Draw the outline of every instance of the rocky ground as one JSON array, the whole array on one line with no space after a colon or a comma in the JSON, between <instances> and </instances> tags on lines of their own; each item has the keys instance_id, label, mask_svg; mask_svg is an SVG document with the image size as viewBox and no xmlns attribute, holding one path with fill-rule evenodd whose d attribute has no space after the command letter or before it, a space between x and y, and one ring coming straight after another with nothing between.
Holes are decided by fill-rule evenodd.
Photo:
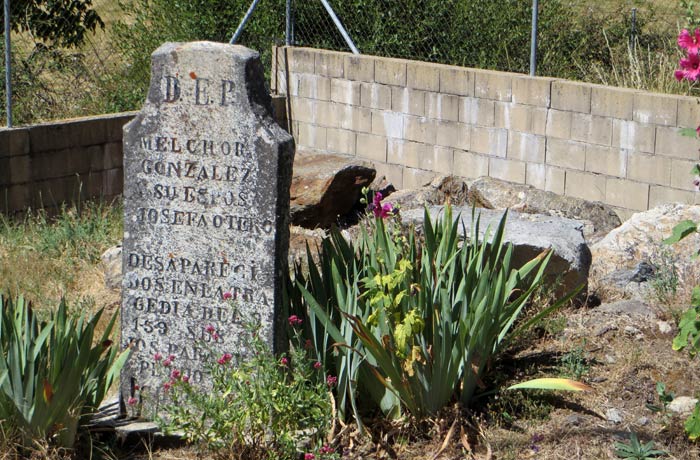
<instances>
[{"instance_id":1,"label":"rocky ground","mask_svg":"<svg viewBox=\"0 0 700 460\"><path fill-rule=\"evenodd\" d=\"M691 257L700 247L700 237L695 235L672 247L661 243L675 224L684 219L700 220L700 206L668 205L636 215L623 224L613 209L604 205L486 178L467 183L452 177L441 177L419 190L397 191L367 164L340 159L299 155L292 190L292 221L290 263L304 254L306 243L317 244L332 224L343 226L348 237L353 238L360 213L357 203L363 186L382 191L388 201L399 206L407 220L424 206L448 203L470 211L472 206L496 210L511 209L510 220L519 225L510 240L526 250L542 233L535 224L562 225L549 242L561 260L555 271L571 284L588 279L588 296L546 320L508 356L494 364L488 385L502 388L530 376L564 376L587 382L593 391L576 394L506 391L489 394L470 409L446 408L443 414L427 421L390 424L384 421L369 421L372 436L361 438L352 426L337 428L335 444L343 458L458 459L615 459L615 443L628 441L632 433L668 453L667 458L684 459L700 458L700 447L688 440L682 426L700 387L700 365L685 352L672 351L671 345L680 313L687 307L691 288L700 282L697 260ZM191 447L156 449L143 442L124 453L136 458L189 459L202 457ZM107 260L107 283L118 287L120 270L116 249ZM533 306L547 302L544 292ZM548 247L547 241L538 243L537 250ZM574 232L580 236L561 238Z\"/></svg>"}]
</instances>

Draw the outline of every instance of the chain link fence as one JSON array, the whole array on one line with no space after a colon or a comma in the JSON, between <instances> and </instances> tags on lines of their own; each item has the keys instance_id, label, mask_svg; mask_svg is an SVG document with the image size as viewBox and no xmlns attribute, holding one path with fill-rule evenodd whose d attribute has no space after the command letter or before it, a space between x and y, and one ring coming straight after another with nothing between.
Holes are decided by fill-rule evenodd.
<instances>
[{"instance_id":1,"label":"chain link fence","mask_svg":"<svg viewBox=\"0 0 700 460\"><path fill-rule=\"evenodd\" d=\"M228 41L252 0L199 0L195 2L169 2L165 0L91 0L106 25L75 29L75 17L57 10L48 15L29 15L13 8L12 58L13 114L17 124L115 111L137 109L148 85L148 55L163 41L207 40ZM679 29L693 22L692 15L675 1L539 0L537 75L566 78L666 92L687 93L696 89L676 83L672 76L680 54L675 41ZM361 53L472 67L527 73L530 69L530 43L532 0L326 0ZM291 0L291 33L285 37L286 0L260 0L238 42L259 50L269 69L271 46L284 44L287 38L293 45L344 51L350 50L321 0ZM45 3L59 5L76 0L54 0ZM4 87L0 93L4 102Z\"/></svg>"},{"instance_id":2,"label":"chain link fence","mask_svg":"<svg viewBox=\"0 0 700 460\"><path fill-rule=\"evenodd\" d=\"M19 125L55 119L71 118L99 113L99 93L105 79L114 74L119 57L117 51L111 47L107 37L110 24L105 22L90 7L89 2L65 0L33 3L25 1L12 0L11 17L12 31L10 35L11 41L10 68L6 68L4 58L0 66L5 77L9 71L12 99L11 115L15 125ZM0 97L3 102L2 122L7 125L6 85L0 85ZM2 51L4 55L5 49L3 40Z\"/></svg>"}]
</instances>

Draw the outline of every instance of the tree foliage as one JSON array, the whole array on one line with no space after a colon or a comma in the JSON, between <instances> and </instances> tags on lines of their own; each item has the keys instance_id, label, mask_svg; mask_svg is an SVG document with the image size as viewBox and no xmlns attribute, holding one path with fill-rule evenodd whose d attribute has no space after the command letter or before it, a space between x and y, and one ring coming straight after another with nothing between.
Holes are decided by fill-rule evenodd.
<instances>
[{"instance_id":1,"label":"tree foliage","mask_svg":"<svg viewBox=\"0 0 700 460\"><path fill-rule=\"evenodd\" d=\"M104 24L97 12L92 7L93 0L12 0L10 4L10 18L11 26L14 31L30 33L35 42L64 47L74 47L80 45L84 40L87 32L93 32L99 27L104 27ZM4 18L4 9L0 17Z\"/></svg>"}]
</instances>

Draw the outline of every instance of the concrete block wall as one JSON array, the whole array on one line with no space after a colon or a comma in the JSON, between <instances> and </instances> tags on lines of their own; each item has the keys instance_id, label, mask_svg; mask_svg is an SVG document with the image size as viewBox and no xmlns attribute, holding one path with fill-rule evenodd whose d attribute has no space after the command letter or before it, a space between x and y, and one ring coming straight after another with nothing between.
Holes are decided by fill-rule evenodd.
<instances>
[{"instance_id":1,"label":"concrete block wall","mask_svg":"<svg viewBox=\"0 0 700 460\"><path fill-rule=\"evenodd\" d=\"M700 125L700 99L659 94L542 77L458 67L305 48L274 48L273 53L272 92L286 95L289 120L298 148L344 154L369 160L398 187L419 186L437 174L453 174L470 179L486 175L576 197L601 201L615 207L623 216L667 202L697 203L698 195L693 189L691 169L700 159L700 140L680 136L678 129Z\"/></svg>"},{"instance_id":2,"label":"concrete block wall","mask_svg":"<svg viewBox=\"0 0 700 460\"><path fill-rule=\"evenodd\" d=\"M12 213L30 208L55 208L63 203L92 198L101 198L109 200L121 194L123 190L122 147L122 126L132 119L135 113L120 113L108 115L76 119L9 129L0 129L0 212Z\"/></svg>"}]
</instances>

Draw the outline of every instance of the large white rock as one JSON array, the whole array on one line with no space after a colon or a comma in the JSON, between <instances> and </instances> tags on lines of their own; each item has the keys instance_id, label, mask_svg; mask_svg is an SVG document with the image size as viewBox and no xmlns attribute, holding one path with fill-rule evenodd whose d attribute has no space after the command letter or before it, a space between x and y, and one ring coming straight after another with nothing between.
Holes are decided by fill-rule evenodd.
<instances>
[{"instance_id":1,"label":"large white rock","mask_svg":"<svg viewBox=\"0 0 700 460\"><path fill-rule=\"evenodd\" d=\"M547 249L551 249L553 254L546 272L552 280L557 279L562 282L556 292L562 294L586 284L591 260L590 252L582 233L583 225L580 221L553 216L512 212L508 213L504 237L505 242L514 244L513 263L515 267L521 266ZM480 237L484 235L488 226L495 229L504 213L499 210L475 209L480 216ZM420 208L400 213L405 224L414 224L417 231L422 233L422 227L424 211ZM459 217L468 237L471 231L471 219L472 211L471 207L453 208L453 215L455 219ZM441 206L433 206L428 208L433 221L438 218L445 208Z\"/></svg>"},{"instance_id":2,"label":"large white rock","mask_svg":"<svg viewBox=\"0 0 700 460\"><path fill-rule=\"evenodd\" d=\"M644 212L636 213L628 220L591 247L592 259L591 276L602 288L612 292L620 291L621 295L626 295L631 292L625 284L637 284L648 280L649 276L635 280L622 280L620 274L635 272L635 267L644 262L652 266L655 273L650 276L663 276L663 272L674 270L678 276L692 278L691 274L695 272L698 261L691 258L700 248L700 235L696 233L689 236L680 242L670 245L663 244L662 241L671 235L674 226L685 220L700 221L700 205L666 204Z\"/></svg>"}]
</instances>

